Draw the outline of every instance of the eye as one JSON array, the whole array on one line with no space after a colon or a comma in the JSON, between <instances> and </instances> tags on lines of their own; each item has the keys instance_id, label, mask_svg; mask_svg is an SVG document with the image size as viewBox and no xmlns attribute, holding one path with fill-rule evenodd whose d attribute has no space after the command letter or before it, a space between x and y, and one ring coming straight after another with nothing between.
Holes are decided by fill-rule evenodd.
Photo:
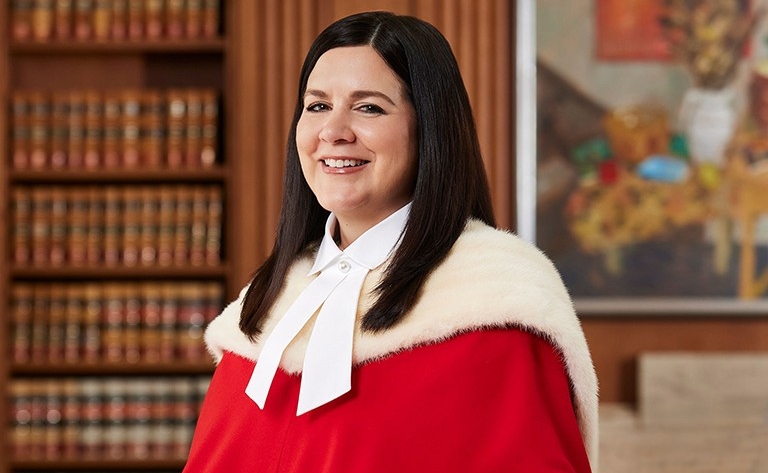
<instances>
[{"instance_id":1,"label":"eye","mask_svg":"<svg viewBox=\"0 0 768 473\"><path fill-rule=\"evenodd\" d=\"M357 108L358 110L367 114L383 114L385 113L383 109L377 105L373 104L363 104Z\"/></svg>"},{"instance_id":2,"label":"eye","mask_svg":"<svg viewBox=\"0 0 768 473\"><path fill-rule=\"evenodd\" d=\"M313 102L315 103L311 103L305 107L305 110L309 112L319 112L329 110L329 106L326 104L322 102Z\"/></svg>"}]
</instances>

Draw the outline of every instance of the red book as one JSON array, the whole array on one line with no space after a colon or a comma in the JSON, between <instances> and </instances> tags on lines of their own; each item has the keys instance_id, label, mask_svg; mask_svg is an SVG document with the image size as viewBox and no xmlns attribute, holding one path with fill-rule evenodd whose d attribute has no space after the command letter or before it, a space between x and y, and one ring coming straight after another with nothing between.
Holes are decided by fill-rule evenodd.
<instances>
[{"instance_id":1,"label":"red book","mask_svg":"<svg viewBox=\"0 0 768 473\"><path fill-rule=\"evenodd\" d=\"M134 40L142 39L145 35L144 6L144 0L127 0L127 13L128 35L129 39Z\"/></svg>"},{"instance_id":2,"label":"red book","mask_svg":"<svg viewBox=\"0 0 768 473\"><path fill-rule=\"evenodd\" d=\"M30 40L32 36L32 22L33 0L12 0L12 6L11 4L12 14L11 24L12 38L16 41L22 42Z\"/></svg>"},{"instance_id":3,"label":"red book","mask_svg":"<svg viewBox=\"0 0 768 473\"><path fill-rule=\"evenodd\" d=\"M187 0L185 19L184 23L185 29L185 35L189 38L197 38L203 35L204 9L203 0Z\"/></svg>"},{"instance_id":4,"label":"red book","mask_svg":"<svg viewBox=\"0 0 768 473\"><path fill-rule=\"evenodd\" d=\"M112 39L116 41L122 41L126 39L128 35L128 0L112 0L111 5L112 10L111 35Z\"/></svg>"},{"instance_id":5,"label":"red book","mask_svg":"<svg viewBox=\"0 0 768 473\"><path fill-rule=\"evenodd\" d=\"M166 0L165 20L166 32L166 36L173 39L181 38L185 32L184 26L185 18L185 12L187 0Z\"/></svg>"},{"instance_id":6,"label":"red book","mask_svg":"<svg viewBox=\"0 0 768 473\"><path fill-rule=\"evenodd\" d=\"M57 40L68 40L72 38L73 34L72 30L73 12L73 0L55 0L54 11L54 35Z\"/></svg>"},{"instance_id":7,"label":"red book","mask_svg":"<svg viewBox=\"0 0 768 473\"><path fill-rule=\"evenodd\" d=\"M75 38L82 41L91 39L93 36L93 11L94 9L93 0L74 0L74 14L73 18L74 34Z\"/></svg>"},{"instance_id":8,"label":"red book","mask_svg":"<svg viewBox=\"0 0 768 473\"><path fill-rule=\"evenodd\" d=\"M152 39L156 39L161 38L164 34L164 20L165 0L145 0L144 7L144 11L145 33L147 38Z\"/></svg>"},{"instance_id":9,"label":"red book","mask_svg":"<svg viewBox=\"0 0 768 473\"><path fill-rule=\"evenodd\" d=\"M203 36L210 38L215 37L219 35L219 26L221 13L220 12L221 7L220 0L203 0L203 10L202 14L203 32Z\"/></svg>"}]
</instances>

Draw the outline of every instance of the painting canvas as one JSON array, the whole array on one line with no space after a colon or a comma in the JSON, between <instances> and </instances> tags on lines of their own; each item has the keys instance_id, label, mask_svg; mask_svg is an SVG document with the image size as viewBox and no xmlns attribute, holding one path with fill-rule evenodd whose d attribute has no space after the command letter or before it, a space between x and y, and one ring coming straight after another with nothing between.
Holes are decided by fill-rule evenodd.
<instances>
[{"instance_id":1,"label":"painting canvas","mask_svg":"<svg viewBox=\"0 0 768 473\"><path fill-rule=\"evenodd\" d=\"M679 62L672 59L657 26L661 0L537 0L536 5L536 244L553 260L582 313L669 312L692 313L717 312L768 313L768 136L768 131L756 130L740 141L741 129L735 131L721 162L704 164L692 158L686 133L679 126L679 116L685 94L692 86L691 76ZM738 103L742 103L741 116L749 116L754 57L762 52L756 51L740 60L741 70L731 85ZM732 172L732 157L742 163L743 174ZM745 221L746 203L754 203L753 218ZM764 35L764 26L755 26L752 36ZM747 2L741 3L745 15L749 14ZM631 37L624 45L612 44Z\"/></svg>"}]
</instances>

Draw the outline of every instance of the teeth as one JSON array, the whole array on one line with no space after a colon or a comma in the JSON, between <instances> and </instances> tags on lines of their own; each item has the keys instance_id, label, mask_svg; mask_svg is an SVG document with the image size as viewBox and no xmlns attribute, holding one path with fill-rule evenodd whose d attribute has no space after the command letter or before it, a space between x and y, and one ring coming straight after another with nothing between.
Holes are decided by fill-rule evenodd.
<instances>
[{"instance_id":1,"label":"teeth","mask_svg":"<svg viewBox=\"0 0 768 473\"><path fill-rule=\"evenodd\" d=\"M324 162L326 166L337 168L358 166L364 164L365 161L359 160L352 160L330 159L325 159Z\"/></svg>"}]
</instances>

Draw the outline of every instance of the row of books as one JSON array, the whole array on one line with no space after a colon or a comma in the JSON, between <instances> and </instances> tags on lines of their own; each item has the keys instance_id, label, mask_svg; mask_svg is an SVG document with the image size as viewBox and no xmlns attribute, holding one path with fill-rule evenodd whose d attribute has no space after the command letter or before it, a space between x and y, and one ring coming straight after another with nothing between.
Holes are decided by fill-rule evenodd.
<instances>
[{"instance_id":1,"label":"row of books","mask_svg":"<svg viewBox=\"0 0 768 473\"><path fill-rule=\"evenodd\" d=\"M210 381L208 376L150 378L110 377L15 379L10 382L9 394L12 456L17 460L31 459L40 460L82 459L95 460L154 459L186 458L201 402Z\"/></svg>"},{"instance_id":2,"label":"row of books","mask_svg":"<svg viewBox=\"0 0 768 473\"><path fill-rule=\"evenodd\" d=\"M102 91L88 89L61 91L16 90L12 93L11 104L12 148L11 162L14 169L42 169L83 168L87 169L151 167L168 167L172 168L210 166L217 162L219 115L219 99L216 90L209 88L173 88L169 89L125 89Z\"/></svg>"},{"instance_id":3,"label":"row of books","mask_svg":"<svg viewBox=\"0 0 768 473\"><path fill-rule=\"evenodd\" d=\"M179 361L204 363L210 361L202 339L204 327L222 310L224 289L220 282L190 282L180 283L152 281L148 282L76 283L17 283L12 286L10 309L12 359L14 363L64 363L69 364L106 362L111 363L170 363Z\"/></svg>"},{"instance_id":4,"label":"row of books","mask_svg":"<svg viewBox=\"0 0 768 473\"><path fill-rule=\"evenodd\" d=\"M117 42L150 39L212 38L219 35L220 13L220 0L11 0L11 29L13 39L20 42L77 41Z\"/></svg>"},{"instance_id":5,"label":"row of books","mask_svg":"<svg viewBox=\"0 0 768 473\"><path fill-rule=\"evenodd\" d=\"M164 185L145 185L115 186L17 186L12 189L11 239L13 250L13 259L17 265L48 266L58 267L63 265L80 266L97 265L118 266L164 266L181 265L204 266L218 265L221 260L221 233L223 213L222 187L214 185Z\"/></svg>"}]
</instances>

